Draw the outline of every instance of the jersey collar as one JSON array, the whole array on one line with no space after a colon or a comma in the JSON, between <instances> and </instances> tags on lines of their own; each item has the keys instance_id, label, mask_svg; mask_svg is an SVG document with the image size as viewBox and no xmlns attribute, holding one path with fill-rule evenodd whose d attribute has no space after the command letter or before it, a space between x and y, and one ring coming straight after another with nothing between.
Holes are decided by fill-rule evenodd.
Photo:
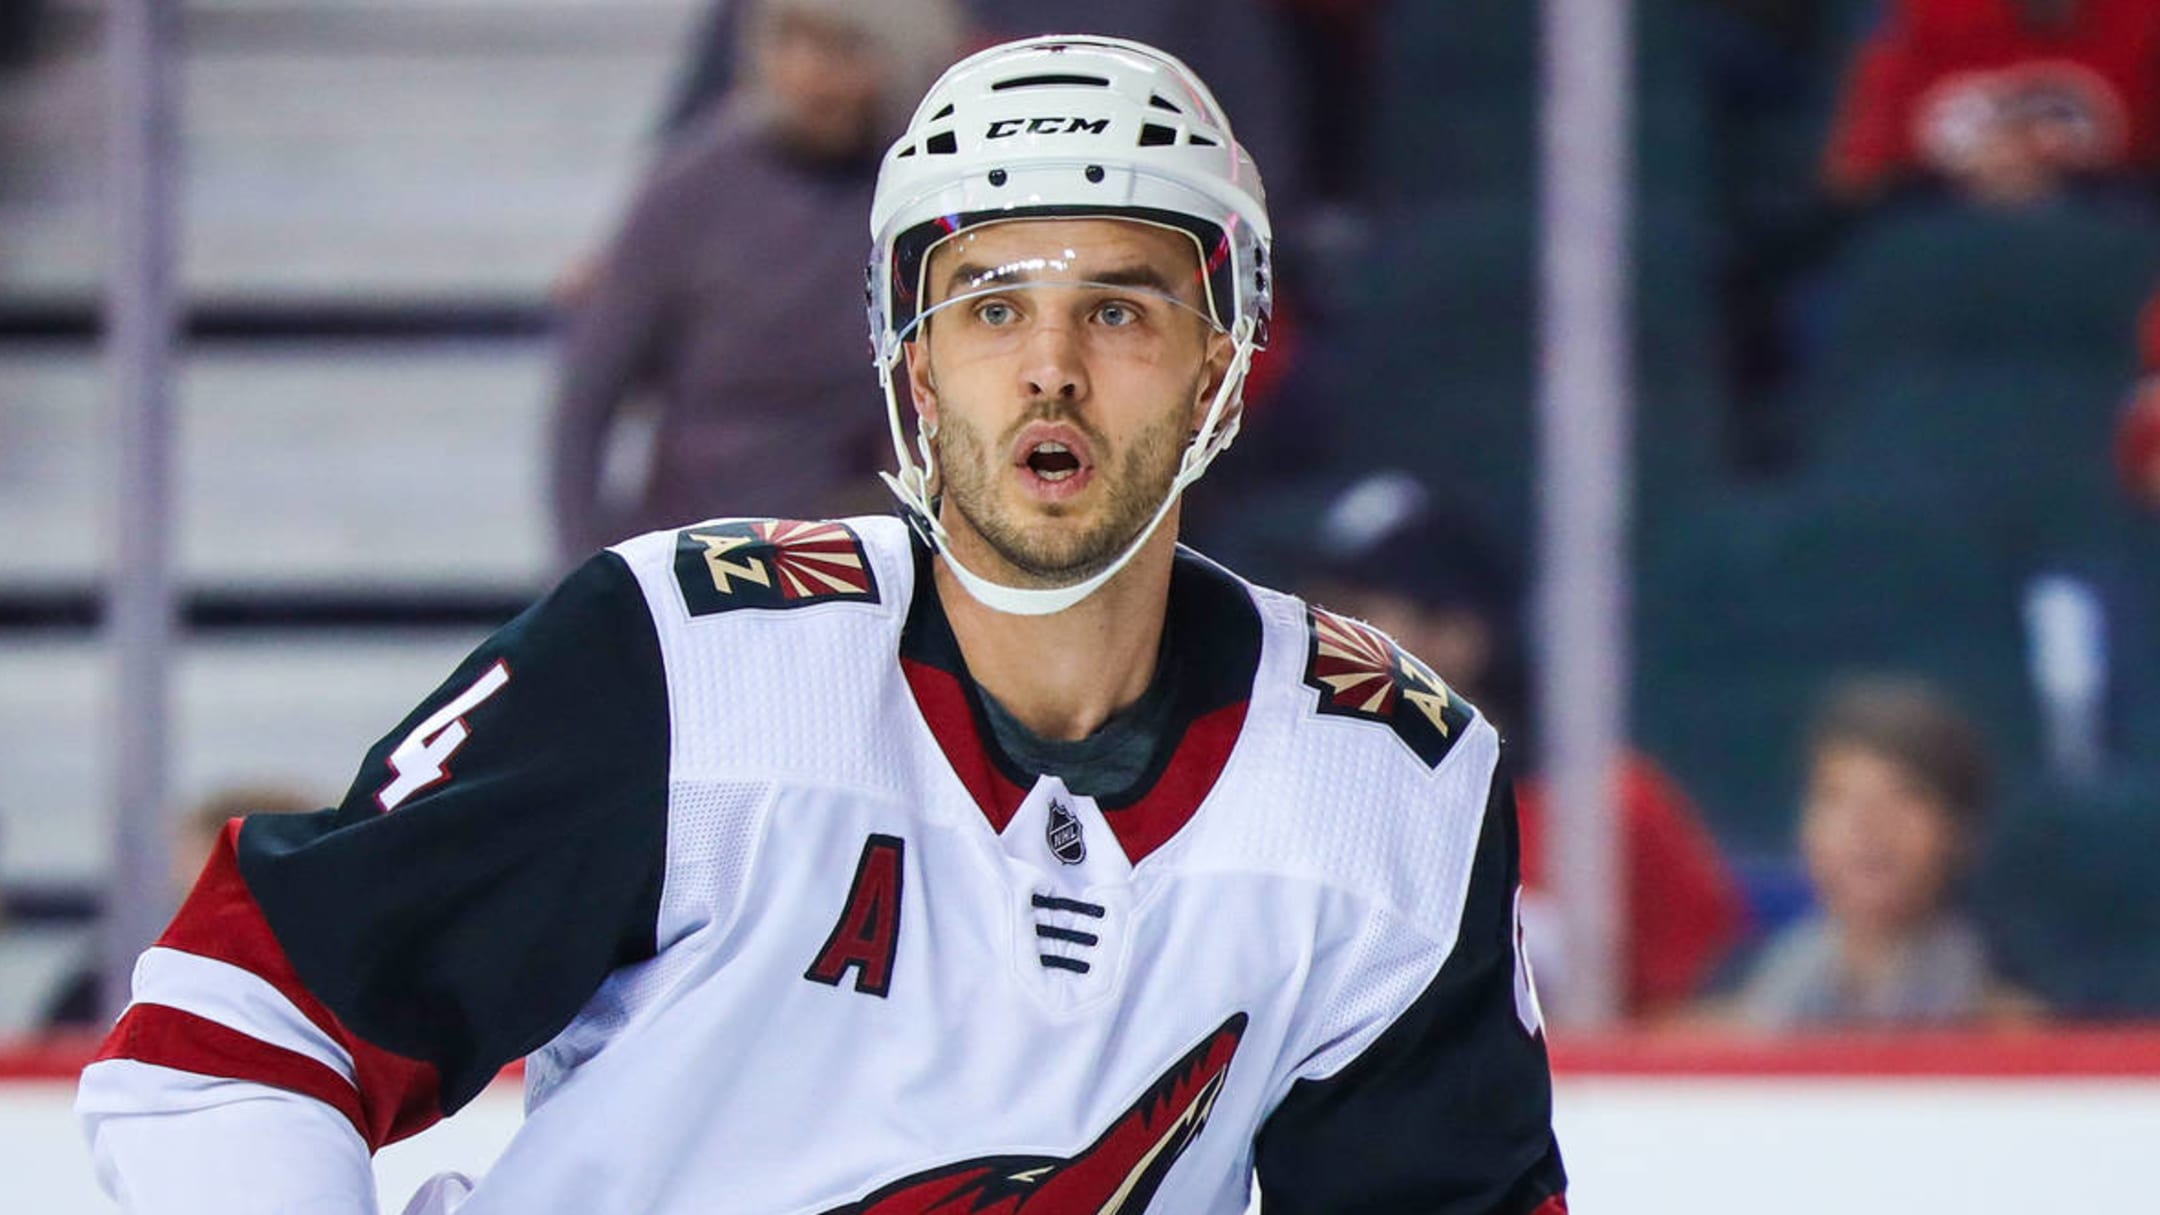
<instances>
[{"instance_id":1,"label":"jersey collar","mask_svg":"<svg viewBox=\"0 0 2160 1215\"><path fill-rule=\"evenodd\" d=\"M1147 765L1128 788L1095 799L1130 862L1136 864L1176 834L1189 821L1222 772L1242 730L1259 664L1262 630L1257 608L1238 580L1205 558L1180 546L1173 566L1166 621L1162 678L1173 679L1172 705ZM1024 770L998 746L987 721L982 692L970 676L933 581L929 550L915 541L915 589L900 643L900 663L915 702L953 769L995 832L1003 832L1040 773Z\"/></svg>"}]
</instances>

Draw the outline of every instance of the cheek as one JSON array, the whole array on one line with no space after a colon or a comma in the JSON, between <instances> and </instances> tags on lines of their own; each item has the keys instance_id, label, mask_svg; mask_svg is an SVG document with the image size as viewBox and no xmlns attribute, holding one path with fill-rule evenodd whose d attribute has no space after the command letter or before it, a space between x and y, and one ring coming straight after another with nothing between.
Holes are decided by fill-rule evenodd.
<instances>
[{"instance_id":1,"label":"cheek","mask_svg":"<svg viewBox=\"0 0 2160 1215\"><path fill-rule=\"evenodd\" d=\"M1811 812L1803 818L1798 841L1802 858L1809 872L1819 882L1826 878L1828 868L1834 861L1840 849L1835 834L1817 813Z\"/></svg>"},{"instance_id":2,"label":"cheek","mask_svg":"<svg viewBox=\"0 0 2160 1215\"><path fill-rule=\"evenodd\" d=\"M1810 854L1834 847L1843 833L1843 824L1846 817L1836 805L1817 799L1812 799L1803 806L1799 827L1799 842L1803 851Z\"/></svg>"},{"instance_id":3,"label":"cheek","mask_svg":"<svg viewBox=\"0 0 2160 1215\"><path fill-rule=\"evenodd\" d=\"M1134 437L1133 449L1137 452L1143 435L1151 448L1167 441L1181 451L1204 419L1209 404L1205 394L1206 372L1194 375L1188 362L1103 360L1090 369L1091 394L1109 410L1121 411L1134 420L1121 425L1124 433Z\"/></svg>"},{"instance_id":4,"label":"cheek","mask_svg":"<svg viewBox=\"0 0 2160 1215\"><path fill-rule=\"evenodd\" d=\"M763 77L770 87L788 98L800 98L813 94L820 82L816 54L798 38L783 37L768 47L760 63Z\"/></svg>"},{"instance_id":5,"label":"cheek","mask_svg":"<svg viewBox=\"0 0 2160 1215\"><path fill-rule=\"evenodd\" d=\"M1181 410L1167 410L1135 432L1124 443L1121 464L1130 475L1173 475L1189 441L1191 428Z\"/></svg>"},{"instance_id":6,"label":"cheek","mask_svg":"<svg viewBox=\"0 0 2160 1215\"><path fill-rule=\"evenodd\" d=\"M879 99L882 86L880 74L874 65L858 58L839 71L835 89L859 107L866 109L874 105Z\"/></svg>"},{"instance_id":7,"label":"cheek","mask_svg":"<svg viewBox=\"0 0 2160 1215\"><path fill-rule=\"evenodd\" d=\"M1808 869L1819 880L1839 881L1854 866L1877 858L1884 849L1880 834L1869 822L1867 808L1830 802L1809 807L1803 814L1800 833L1800 848Z\"/></svg>"},{"instance_id":8,"label":"cheek","mask_svg":"<svg viewBox=\"0 0 2160 1215\"><path fill-rule=\"evenodd\" d=\"M1959 863L1960 848L1956 837L1945 825L1932 823L1913 829L1904 842L1901 850L1909 872L1915 880L1939 885L1947 881L1955 872Z\"/></svg>"}]
</instances>

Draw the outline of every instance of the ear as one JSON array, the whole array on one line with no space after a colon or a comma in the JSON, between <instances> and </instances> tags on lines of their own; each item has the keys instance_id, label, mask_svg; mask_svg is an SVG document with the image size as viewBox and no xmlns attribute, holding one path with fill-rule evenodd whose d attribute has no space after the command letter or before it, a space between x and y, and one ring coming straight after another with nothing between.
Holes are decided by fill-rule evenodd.
<instances>
[{"instance_id":1,"label":"ear","mask_svg":"<svg viewBox=\"0 0 2160 1215\"><path fill-rule=\"evenodd\" d=\"M927 429L937 425L938 398L934 374L926 344L920 340L906 342L903 347L909 392L921 427Z\"/></svg>"},{"instance_id":2,"label":"ear","mask_svg":"<svg viewBox=\"0 0 2160 1215\"><path fill-rule=\"evenodd\" d=\"M1228 335L1210 330L1207 335L1205 352L1203 358L1203 374L1200 378L1199 387L1191 407L1189 430L1197 430L1204 420L1208 410L1229 371L1234 352L1234 343Z\"/></svg>"}]
</instances>

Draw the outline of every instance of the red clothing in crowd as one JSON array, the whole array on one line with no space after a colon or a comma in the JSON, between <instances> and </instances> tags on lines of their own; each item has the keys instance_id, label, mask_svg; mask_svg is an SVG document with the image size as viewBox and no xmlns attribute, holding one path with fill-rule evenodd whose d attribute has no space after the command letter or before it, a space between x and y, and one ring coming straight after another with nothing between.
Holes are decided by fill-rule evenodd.
<instances>
[{"instance_id":1,"label":"red clothing in crowd","mask_svg":"<svg viewBox=\"0 0 2160 1215\"><path fill-rule=\"evenodd\" d=\"M2116 456L2118 477L2125 491L2137 502L2149 509L2160 509L2160 381L2148 380L2136 393L2124 412L2117 436Z\"/></svg>"},{"instance_id":2,"label":"red clothing in crowd","mask_svg":"<svg viewBox=\"0 0 2160 1215\"><path fill-rule=\"evenodd\" d=\"M2142 377L2122 415L2115 453L2119 480L2131 498L2149 509L2160 509L2160 293L2153 295L2143 309L2138 322L2138 348Z\"/></svg>"},{"instance_id":3,"label":"red clothing in crowd","mask_svg":"<svg viewBox=\"0 0 2160 1215\"><path fill-rule=\"evenodd\" d=\"M1951 167L1972 151L1977 133L1993 121L2012 120L2039 139L2056 168L2076 172L2160 167L2160 0L2079 0L2067 22L2051 26L2028 18L2016 0L1888 0L1879 26L1859 48L1849 70L1827 156L1826 177L1839 193L1856 194L1912 171Z\"/></svg>"},{"instance_id":4,"label":"red clothing in crowd","mask_svg":"<svg viewBox=\"0 0 2160 1215\"><path fill-rule=\"evenodd\" d=\"M1622 814L1621 844L1625 854L1625 1005L1630 1016L1669 1010L1694 995L1746 927L1747 915L1741 891L1682 789L1648 758L1632 753L1623 758L1618 787ZM1544 789L1535 777L1523 777L1517 783L1523 881L1531 891L1549 889L1544 823Z\"/></svg>"},{"instance_id":5,"label":"red clothing in crowd","mask_svg":"<svg viewBox=\"0 0 2160 1215\"><path fill-rule=\"evenodd\" d=\"M2160 372L2160 289L2147 299L2138 319L2137 338L2139 361L2142 371L2148 375Z\"/></svg>"}]
</instances>

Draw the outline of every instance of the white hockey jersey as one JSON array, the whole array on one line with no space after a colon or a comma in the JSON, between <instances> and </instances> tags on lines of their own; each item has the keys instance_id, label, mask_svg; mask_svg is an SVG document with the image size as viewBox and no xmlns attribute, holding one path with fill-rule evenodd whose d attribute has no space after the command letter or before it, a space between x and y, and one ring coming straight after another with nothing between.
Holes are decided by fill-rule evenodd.
<instances>
[{"instance_id":1,"label":"white hockey jersey","mask_svg":"<svg viewBox=\"0 0 2160 1215\"><path fill-rule=\"evenodd\" d=\"M145 1213L170 1209L126 1182L133 1131L279 1089L343 1116L357 1154L415 1131L466 1102L508 1061L527 1058L528 1119L462 1215L1042 1213L1233 1215L1258 1176L1266 1212L1548 1215L1565 1210L1540 1019L1519 946L1515 827L1494 729L1377 631L1248 584L1187 552L1174 573L1163 660L1176 681L1172 726L1132 789L1091 799L1000 751L927 575L929 558L896 518L822 523L732 519L641 537L598 557L487 643L370 754L341 807L236 824L182 912L137 969L135 1001L82 1081L80 1105L108 1176Z\"/></svg>"}]
</instances>

